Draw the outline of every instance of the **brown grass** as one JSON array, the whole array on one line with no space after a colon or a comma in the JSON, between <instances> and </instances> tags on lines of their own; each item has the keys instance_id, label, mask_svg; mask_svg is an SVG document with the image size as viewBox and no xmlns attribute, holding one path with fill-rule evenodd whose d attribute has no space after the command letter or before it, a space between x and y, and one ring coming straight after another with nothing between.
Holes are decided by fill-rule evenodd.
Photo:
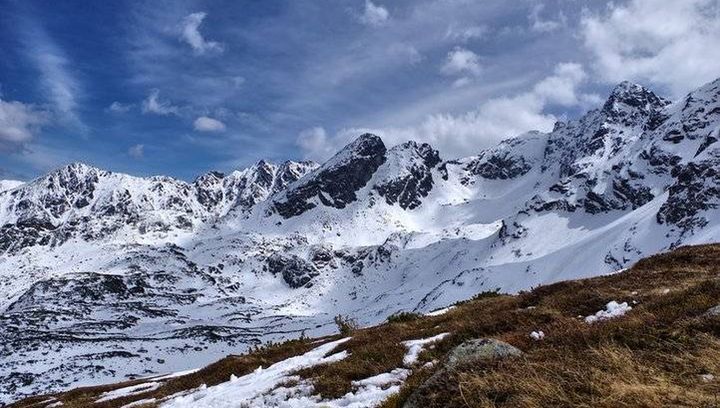
<instances>
[{"instance_id":1,"label":"brown grass","mask_svg":"<svg viewBox=\"0 0 720 408\"><path fill-rule=\"evenodd\" d=\"M420 355L420 363L437 359L436 369L440 369L444 357L453 347L470 338L491 337L509 342L525 352L521 358L463 366L442 376L436 385L418 393L422 407L720 407L720 319L702 316L706 310L720 303L720 244L684 248L642 260L629 271L611 276L552 284L513 296L495 294L479 296L442 315L434 317L403 316L372 328L352 330L352 339L338 347L351 353L346 359L332 364L302 370L298 375L313 382L316 392L326 398L338 397L352 390L351 382L389 371L402 365L405 348L400 342L447 332L452 334ZM192 375L172 380L156 391L125 399L118 399L96 407L116 407L139 399L164 396L206 384L210 385L226 381L231 373L241 375L253 369L306 351L315 346L308 339L283 344L241 356L228 357ZM578 318L599 311L610 300L638 302L626 317L591 325ZM416 369L398 394L385 401L382 408L399 408L433 374L433 369ZM102 392L121 387L117 385L78 389L55 396L69 407L85 406ZM529 339L529 333L539 328L546 333L546 338L539 342ZM29 408L31 399L12 406ZM702 379L706 373L718 377L709 381Z\"/></svg>"}]
</instances>

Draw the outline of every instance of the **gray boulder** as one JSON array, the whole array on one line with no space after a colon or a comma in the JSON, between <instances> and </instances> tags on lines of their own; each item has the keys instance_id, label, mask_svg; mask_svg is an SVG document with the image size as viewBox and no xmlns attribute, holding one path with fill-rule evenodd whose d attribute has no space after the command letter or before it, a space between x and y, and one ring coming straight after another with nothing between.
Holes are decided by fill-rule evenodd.
<instances>
[{"instance_id":1,"label":"gray boulder","mask_svg":"<svg viewBox=\"0 0 720 408\"><path fill-rule=\"evenodd\" d=\"M466 341L453 349L448 355L443 367L436 372L424 383L417 388L408 398L402 408L422 408L428 406L428 399L431 399L433 395L438 395L436 391L447 388L447 382L451 375L452 371L463 365L468 364L521 356L523 354L521 350L507 343L493 339L480 338ZM434 401L436 405L443 401Z\"/></svg>"},{"instance_id":2,"label":"gray boulder","mask_svg":"<svg viewBox=\"0 0 720 408\"><path fill-rule=\"evenodd\" d=\"M445 367L449 369L454 369L462 365L475 362L500 359L510 357L520 356L522 353L519 349L507 343L493 339L487 339L483 338L470 340L463 343L456 347L449 353Z\"/></svg>"},{"instance_id":3,"label":"gray boulder","mask_svg":"<svg viewBox=\"0 0 720 408\"><path fill-rule=\"evenodd\" d=\"M704 316L709 317L716 317L720 316L720 305L717 305L707 310L704 314Z\"/></svg>"}]
</instances>

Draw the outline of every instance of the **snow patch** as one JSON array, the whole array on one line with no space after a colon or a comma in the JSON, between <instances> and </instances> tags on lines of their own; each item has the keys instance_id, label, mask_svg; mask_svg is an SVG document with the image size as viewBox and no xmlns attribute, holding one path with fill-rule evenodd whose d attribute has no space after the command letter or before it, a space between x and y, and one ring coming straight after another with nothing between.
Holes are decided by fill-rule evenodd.
<instances>
[{"instance_id":1,"label":"snow patch","mask_svg":"<svg viewBox=\"0 0 720 408\"><path fill-rule=\"evenodd\" d=\"M425 316L439 316L444 314L455 308L456 306L452 305L454 306L451 306L433 311L426 313Z\"/></svg>"},{"instance_id":2,"label":"snow patch","mask_svg":"<svg viewBox=\"0 0 720 408\"><path fill-rule=\"evenodd\" d=\"M606 310L601 310L592 315L585 317L585 322L589 324L614 318L622 316L633 308L626 302L619 303L616 301L610 301L606 306Z\"/></svg>"},{"instance_id":3,"label":"snow patch","mask_svg":"<svg viewBox=\"0 0 720 408\"><path fill-rule=\"evenodd\" d=\"M131 396L146 392L153 391L160 387L161 384L156 382L147 382L110 391L104 393L100 395L100 398L95 401L97 403L111 400L123 397Z\"/></svg>"},{"instance_id":4,"label":"snow patch","mask_svg":"<svg viewBox=\"0 0 720 408\"><path fill-rule=\"evenodd\" d=\"M403 364L406 366L410 366L417 362L419 354L421 353L426 345L432 343L439 341L446 337L450 333L444 333L425 339L413 340L402 342L408 348L408 352L406 354L403 359Z\"/></svg>"},{"instance_id":5,"label":"snow patch","mask_svg":"<svg viewBox=\"0 0 720 408\"><path fill-rule=\"evenodd\" d=\"M292 379L291 374L301 369L340 361L348 356L347 350L325 357L329 353L339 345L351 339L346 338L324 344L300 356L292 357L274 364L264 370L261 366L252 373L239 377L234 378L230 381L215 386L202 388L189 394L177 397L161 405L164 408L228 408L241 406L238 400L243 397L248 401L272 390L282 383ZM256 405L246 405L250 407Z\"/></svg>"},{"instance_id":6,"label":"snow patch","mask_svg":"<svg viewBox=\"0 0 720 408\"><path fill-rule=\"evenodd\" d=\"M543 340L545 336L545 333L542 331L532 331L529 336L534 340L537 341Z\"/></svg>"}]
</instances>

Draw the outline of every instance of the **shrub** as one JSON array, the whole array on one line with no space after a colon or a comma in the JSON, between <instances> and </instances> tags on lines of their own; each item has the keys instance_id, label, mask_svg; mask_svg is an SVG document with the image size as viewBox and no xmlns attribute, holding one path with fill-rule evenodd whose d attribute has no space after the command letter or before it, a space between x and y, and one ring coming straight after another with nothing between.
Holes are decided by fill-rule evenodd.
<instances>
[{"instance_id":1,"label":"shrub","mask_svg":"<svg viewBox=\"0 0 720 408\"><path fill-rule=\"evenodd\" d=\"M420 314L413 312L398 312L388 317L387 320L390 323L397 323L413 321L418 319L422 316Z\"/></svg>"},{"instance_id":2,"label":"shrub","mask_svg":"<svg viewBox=\"0 0 720 408\"><path fill-rule=\"evenodd\" d=\"M349 336L353 332L359 328L359 326L356 320L349 317L341 315L337 315L334 319L335 324L336 324L341 335L345 336Z\"/></svg>"}]
</instances>

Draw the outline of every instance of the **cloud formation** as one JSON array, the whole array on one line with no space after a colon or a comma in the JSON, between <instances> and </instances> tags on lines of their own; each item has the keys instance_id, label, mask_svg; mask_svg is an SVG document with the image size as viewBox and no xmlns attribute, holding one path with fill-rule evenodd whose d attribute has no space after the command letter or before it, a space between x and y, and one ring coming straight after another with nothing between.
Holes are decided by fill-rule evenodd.
<instances>
[{"instance_id":1,"label":"cloud formation","mask_svg":"<svg viewBox=\"0 0 720 408\"><path fill-rule=\"evenodd\" d=\"M189 15L183 19L181 31L181 39L191 46L194 52L199 55L204 54L207 52L222 52L224 49L224 45L218 42L206 40L198 29L207 15L205 12L197 12Z\"/></svg>"},{"instance_id":2,"label":"cloud formation","mask_svg":"<svg viewBox=\"0 0 720 408\"><path fill-rule=\"evenodd\" d=\"M460 76L454 81L453 85L457 87L468 84L473 78L478 76L481 74L482 70L478 55L467 49L460 46L456 47L448 53L444 64L441 68L441 73L442 73L448 76Z\"/></svg>"},{"instance_id":3,"label":"cloud formation","mask_svg":"<svg viewBox=\"0 0 720 408\"><path fill-rule=\"evenodd\" d=\"M136 159L140 159L144 157L144 145L142 144L137 144L133 146L131 146L128 150L128 155L133 158Z\"/></svg>"},{"instance_id":4,"label":"cloud formation","mask_svg":"<svg viewBox=\"0 0 720 408\"><path fill-rule=\"evenodd\" d=\"M452 25L448 29L445 36L448 39L465 43L473 40L477 40L482 38L487 35L490 30L488 26L484 25L474 25L461 28L458 28Z\"/></svg>"},{"instance_id":5,"label":"cloud formation","mask_svg":"<svg viewBox=\"0 0 720 408\"><path fill-rule=\"evenodd\" d=\"M417 126L394 128L356 128L342 129L330 138L323 128L314 128L301 132L296 143L302 150L306 158L322 161L330 157L333 153L362 133L369 132L377 134L390 146L410 140L429 143L439 150L445 159L464 157L491 146L506 138L514 137L531 130L550 131L558 118L550 113L546 113L546 109L551 106L571 107L597 101L595 96L580 92L579 88L588 77L581 65L576 63L561 63L556 66L552 74L539 81L528 91L512 96L498 97L487 100L476 109L459 115L445 114L434 114L427 117Z\"/></svg>"},{"instance_id":6,"label":"cloud formation","mask_svg":"<svg viewBox=\"0 0 720 408\"><path fill-rule=\"evenodd\" d=\"M612 84L627 79L636 81L656 83L665 86L677 97L693 88L715 79L720 73L720 48L717 43L720 38L720 3L716 0L632 0L628 3L618 4L611 3L605 12L587 14L581 21L582 34L585 45L596 59L596 75Z\"/></svg>"},{"instance_id":7,"label":"cloud formation","mask_svg":"<svg viewBox=\"0 0 720 408\"><path fill-rule=\"evenodd\" d=\"M114 101L107 109L107 111L120 114L121 113L127 113L133 108L134 104L126 104L116 101Z\"/></svg>"},{"instance_id":8,"label":"cloud formation","mask_svg":"<svg viewBox=\"0 0 720 408\"><path fill-rule=\"evenodd\" d=\"M37 109L34 106L15 101L4 101L0 98L0 151L16 151L32 140L42 125L46 123L48 119L48 113Z\"/></svg>"},{"instance_id":9,"label":"cloud formation","mask_svg":"<svg viewBox=\"0 0 720 408\"><path fill-rule=\"evenodd\" d=\"M296 140L296 143L304 153L305 158L322 161L332 156L342 144L347 143L345 138L337 136L333 140L329 140L327 133L323 127L313 127L300 132Z\"/></svg>"},{"instance_id":10,"label":"cloud formation","mask_svg":"<svg viewBox=\"0 0 720 408\"><path fill-rule=\"evenodd\" d=\"M65 52L47 32L43 27L33 20L26 20L21 31L21 38L24 45L24 52L28 59L39 73L39 81L40 89L52 106L52 108L58 119L63 120L68 124L79 127L83 131L85 127L77 112L79 96L83 94L83 88L80 82L75 76L71 67L72 63Z\"/></svg>"},{"instance_id":11,"label":"cloud formation","mask_svg":"<svg viewBox=\"0 0 720 408\"><path fill-rule=\"evenodd\" d=\"M565 15L562 11L559 12L556 20L550 19L545 19L541 17L541 14L545 8L544 4L538 2L532 9L528 17L531 30L538 32L550 32L559 29L567 24L567 19Z\"/></svg>"},{"instance_id":12,"label":"cloud formation","mask_svg":"<svg viewBox=\"0 0 720 408\"><path fill-rule=\"evenodd\" d=\"M364 10L362 14L359 18L362 23L371 26L379 26L383 25L387 22L389 18L389 14L388 10L384 7L379 5L374 4L371 0L366 0Z\"/></svg>"},{"instance_id":13,"label":"cloud formation","mask_svg":"<svg viewBox=\"0 0 720 408\"><path fill-rule=\"evenodd\" d=\"M171 104L170 102L161 100L160 97L160 91L157 89L152 89L150 93L146 99L142 103L142 112L145 114L152 114L163 115L178 114L179 108Z\"/></svg>"},{"instance_id":14,"label":"cloud formation","mask_svg":"<svg viewBox=\"0 0 720 408\"><path fill-rule=\"evenodd\" d=\"M216 119L211 118L206 116L201 116L196 119L193 124L196 131L203 132L221 132L226 130L226 127L224 123Z\"/></svg>"}]
</instances>

